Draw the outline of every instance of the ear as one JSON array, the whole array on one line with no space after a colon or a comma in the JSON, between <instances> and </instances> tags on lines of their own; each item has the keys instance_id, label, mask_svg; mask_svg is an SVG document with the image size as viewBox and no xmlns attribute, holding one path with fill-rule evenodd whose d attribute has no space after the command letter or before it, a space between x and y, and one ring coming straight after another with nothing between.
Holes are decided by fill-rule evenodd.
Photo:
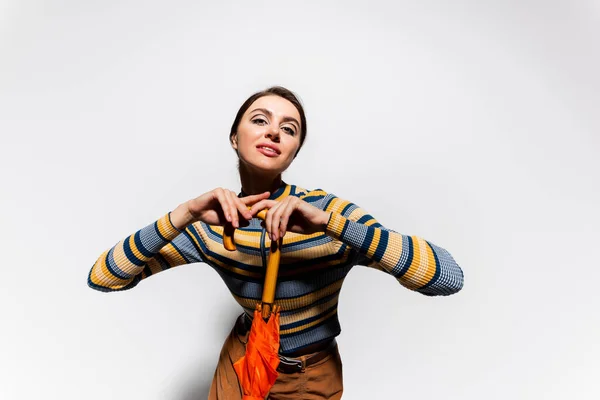
<instances>
[{"instance_id":1,"label":"ear","mask_svg":"<svg viewBox=\"0 0 600 400\"><path fill-rule=\"evenodd\" d=\"M236 150L237 152L238 148L237 137L237 133L235 133L230 139L232 148Z\"/></svg>"}]
</instances>

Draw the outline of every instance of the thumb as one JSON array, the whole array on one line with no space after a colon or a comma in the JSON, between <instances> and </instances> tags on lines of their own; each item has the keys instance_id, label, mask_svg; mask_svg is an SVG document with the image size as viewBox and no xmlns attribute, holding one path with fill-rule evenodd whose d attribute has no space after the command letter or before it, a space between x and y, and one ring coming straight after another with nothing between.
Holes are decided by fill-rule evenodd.
<instances>
[{"instance_id":1,"label":"thumb","mask_svg":"<svg viewBox=\"0 0 600 400\"><path fill-rule=\"evenodd\" d=\"M267 191L260 194L252 195L241 198L241 201L246 205L251 205L259 201L267 198L270 196L270 192Z\"/></svg>"}]
</instances>

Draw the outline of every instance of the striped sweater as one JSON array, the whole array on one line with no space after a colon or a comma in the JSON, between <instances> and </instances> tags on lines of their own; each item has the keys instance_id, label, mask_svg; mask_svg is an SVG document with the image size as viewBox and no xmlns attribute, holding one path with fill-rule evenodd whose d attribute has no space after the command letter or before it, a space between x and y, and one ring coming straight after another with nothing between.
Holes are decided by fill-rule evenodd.
<instances>
[{"instance_id":1,"label":"striped sweater","mask_svg":"<svg viewBox=\"0 0 600 400\"><path fill-rule=\"evenodd\" d=\"M280 201L287 196L296 196L318 208L332 213L325 231L305 236L287 231L283 241L275 302L281 306L280 325L280 354L291 353L311 344L335 337L341 332L337 311L339 293L344 279L354 265L363 265L383 271L393 276L405 287L428 296L449 295L459 291L464 283L462 270L446 250L418 237L403 235L384 227L359 206L318 189L311 191L283 183L281 187L271 194L270 199ZM217 271L238 303L251 319L256 304L261 300L265 266L270 247L270 240L258 218L251 219L249 226L238 229L235 236L236 250L231 252L224 249L222 239L223 227L195 222L182 231L172 225L169 212L153 223L132 234L102 254L91 269L88 276L88 286L103 292L127 290L134 287L142 280L167 269L190 263L206 263Z\"/></svg>"}]
</instances>

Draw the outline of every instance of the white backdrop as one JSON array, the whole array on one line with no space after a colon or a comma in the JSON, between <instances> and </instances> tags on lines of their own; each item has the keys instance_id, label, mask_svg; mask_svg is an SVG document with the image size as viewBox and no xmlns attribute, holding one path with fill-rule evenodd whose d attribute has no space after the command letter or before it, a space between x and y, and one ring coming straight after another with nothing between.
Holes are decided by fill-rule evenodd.
<instances>
[{"instance_id":1,"label":"white backdrop","mask_svg":"<svg viewBox=\"0 0 600 400\"><path fill-rule=\"evenodd\" d=\"M465 272L465 288L455 296L430 298L405 289L387 274L362 267L353 269L342 288L339 312L343 330L338 342L344 365L345 399L597 399L600 395L598 263L600 181L600 5L593 1L437 1L237 2L108 0L100 1L0 1L1 264L0 399L137 399L184 400L205 399L221 346L240 310L216 273L205 264L186 265L149 278L130 291L106 294L87 288L87 271L105 249L184 202L218 186L239 190L235 155L228 143L228 132L239 105L252 93L278 83L298 93L306 107L309 135L304 148L283 179L308 189L321 188L361 205L387 227L406 234L419 235L449 250Z\"/></svg>"}]
</instances>

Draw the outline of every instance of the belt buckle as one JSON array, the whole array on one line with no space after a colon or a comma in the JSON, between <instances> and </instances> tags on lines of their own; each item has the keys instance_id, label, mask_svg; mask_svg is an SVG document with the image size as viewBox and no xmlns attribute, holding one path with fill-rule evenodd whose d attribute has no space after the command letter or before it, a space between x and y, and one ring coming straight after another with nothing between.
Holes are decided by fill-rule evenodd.
<instances>
[{"instance_id":1,"label":"belt buckle","mask_svg":"<svg viewBox=\"0 0 600 400\"><path fill-rule=\"evenodd\" d=\"M280 356L280 364L282 364L288 367L290 367L294 368L299 372L303 372L304 368L302 360L298 359L294 359L283 356Z\"/></svg>"}]
</instances>

